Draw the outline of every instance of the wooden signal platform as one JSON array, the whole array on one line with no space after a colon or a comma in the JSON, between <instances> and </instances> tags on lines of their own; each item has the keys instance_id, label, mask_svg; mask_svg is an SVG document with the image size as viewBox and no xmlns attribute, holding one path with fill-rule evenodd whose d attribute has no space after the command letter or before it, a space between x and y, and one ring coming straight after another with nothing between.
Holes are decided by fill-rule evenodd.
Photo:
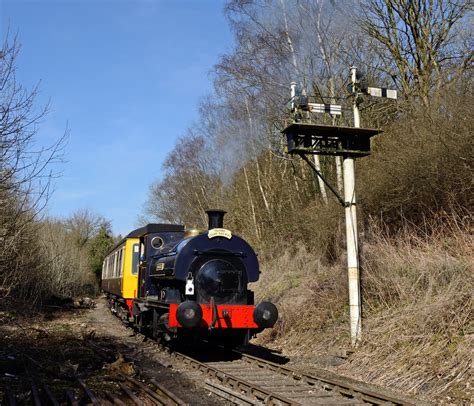
<instances>
[{"instance_id":1,"label":"wooden signal platform","mask_svg":"<svg viewBox=\"0 0 474 406\"><path fill-rule=\"evenodd\" d=\"M351 157L355 158L370 155L370 138L382 132L382 130L363 128L325 125L293 122L282 131L287 137L287 143L288 153L293 154L313 154Z\"/></svg>"}]
</instances>

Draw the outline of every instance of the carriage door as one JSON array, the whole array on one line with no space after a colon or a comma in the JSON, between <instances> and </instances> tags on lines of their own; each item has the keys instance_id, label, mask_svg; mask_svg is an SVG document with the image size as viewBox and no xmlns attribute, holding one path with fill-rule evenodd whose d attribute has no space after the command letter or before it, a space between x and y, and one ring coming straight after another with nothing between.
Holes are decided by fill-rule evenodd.
<instances>
[{"instance_id":1,"label":"carriage door","mask_svg":"<svg viewBox=\"0 0 474 406\"><path fill-rule=\"evenodd\" d=\"M139 249L140 253L139 258L139 270L138 291L139 289L138 296L140 298L142 298L146 296L146 267L147 267L145 247L145 242L144 238L141 238L140 241Z\"/></svg>"}]
</instances>

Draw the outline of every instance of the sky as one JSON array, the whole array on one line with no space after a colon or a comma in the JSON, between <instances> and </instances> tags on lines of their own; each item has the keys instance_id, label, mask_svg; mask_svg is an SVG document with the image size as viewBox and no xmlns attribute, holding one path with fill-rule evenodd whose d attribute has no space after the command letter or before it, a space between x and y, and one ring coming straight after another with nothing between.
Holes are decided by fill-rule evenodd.
<instances>
[{"instance_id":1,"label":"sky","mask_svg":"<svg viewBox=\"0 0 474 406\"><path fill-rule=\"evenodd\" d=\"M21 50L17 60L17 80L30 89L39 83L38 107L49 103L49 114L41 121L36 140L41 145L49 145L62 136L67 127L69 132L63 163L54 168L62 174L54 182L54 191L47 208L49 216L65 217L78 210L87 209L110 220L115 234L125 234L138 226L138 216L142 213L150 184L162 176L161 165L179 137L197 120L199 101L213 90L211 71L221 55L231 52L233 44L232 34L223 14L224 0L0 0L0 20L2 37L18 34Z\"/></svg>"}]
</instances>

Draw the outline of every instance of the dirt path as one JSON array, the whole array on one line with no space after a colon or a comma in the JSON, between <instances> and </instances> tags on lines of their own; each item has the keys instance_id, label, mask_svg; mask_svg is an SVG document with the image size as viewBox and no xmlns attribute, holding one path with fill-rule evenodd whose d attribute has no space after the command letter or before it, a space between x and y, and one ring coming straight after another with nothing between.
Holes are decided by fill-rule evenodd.
<instances>
[{"instance_id":1,"label":"dirt path","mask_svg":"<svg viewBox=\"0 0 474 406\"><path fill-rule=\"evenodd\" d=\"M104 390L113 391L110 376L117 372L113 363L121 353L125 361L119 364L119 372L139 377L154 378L169 390L191 405L223 405L223 401L204 389L203 382L192 380L180 366L170 367L167 356L154 342L148 342L123 325L118 318L112 315L106 306L105 298L97 300L95 309L85 310L59 310L46 314L36 315L27 319L0 312L0 403L8 389L16 393L20 404L28 404L32 382L40 388L46 383L59 400L63 398L65 389L71 389L80 394L76 378L81 378L94 392L99 394Z\"/></svg>"},{"instance_id":2,"label":"dirt path","mask_svg":"<svg viewBox=\"0 0 474 406\"><path fill-rule=\"evenodd\" d=\"M203 382L193 380L188 374L187 368L173 362L173 368L168 361L169 356L165 353L153 342L144 341L140 336L135 335L131 329L127 329L118 318L113 315L107 308L105 300L101 299L94 310L87 313L85 320L88 329L95 330L95 339L99 341L103 339L112 341L127 359L133 359L140 372L150 378L154 378L164 386L190 404L195 405L220 405L224 404L222 400L203 388Z\"/></svg>"}]
</instances>

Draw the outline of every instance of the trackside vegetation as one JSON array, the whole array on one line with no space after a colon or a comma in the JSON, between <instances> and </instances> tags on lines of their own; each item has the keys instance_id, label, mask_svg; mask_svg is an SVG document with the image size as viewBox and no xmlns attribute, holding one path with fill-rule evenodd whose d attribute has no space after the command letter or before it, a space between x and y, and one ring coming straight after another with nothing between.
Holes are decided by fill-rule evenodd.
<instances>
[{"instance_id":1,"label":"trackside vegetation","mask_svg":"<svg viewBox=\"0 0 474 406\"><path fill-rule=\"evenodd\" d=\"M0 50L0 309L12 309L12 303L30 306L46 303L54 299L79 295L91 295L97 292L97 275L106 251L113 242L108 220L86 210L79 211L66 218L60 219L48 218L45 213L58 166L62 161L65 144L68 134L67 129L53 144L39 148L36 139L37 130L48 111L48 106L40 107L36 101L38 88L26 89L16 79L17 56L20 51L20 45L16 38L6 38Z\"/></svg>"}]
</instances>

